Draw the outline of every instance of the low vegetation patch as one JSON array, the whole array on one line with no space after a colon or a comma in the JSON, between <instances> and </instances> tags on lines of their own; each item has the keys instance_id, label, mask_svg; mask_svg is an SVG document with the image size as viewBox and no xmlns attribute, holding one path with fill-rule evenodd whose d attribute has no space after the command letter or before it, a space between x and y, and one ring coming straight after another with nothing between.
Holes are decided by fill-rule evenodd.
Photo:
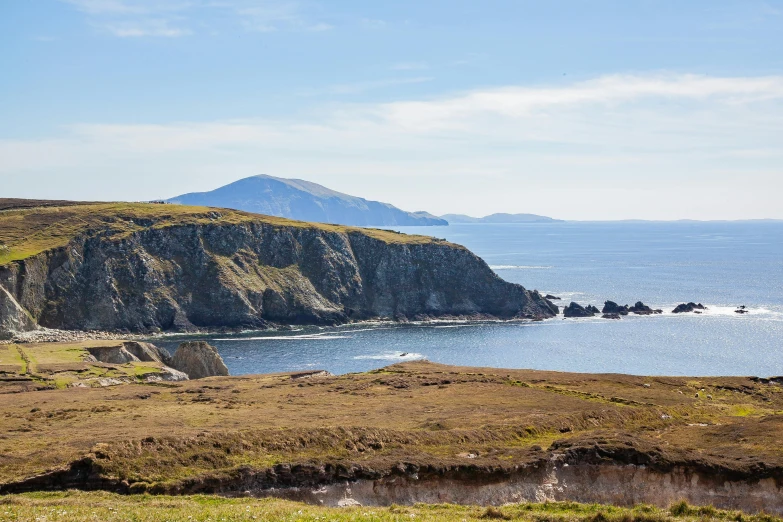
<instances>
[{"instance_id":1,"label":"low vegetation patch","mask_svg":"<svg viewBox=\"0 0 783 522\"><path fill-rule=\"evenodd\" d=\"M602 505L559 502L542 504L526 503L487 508L444 504L407 506L327 508L274 499L256 499L250 498L232 499L201 495L176 497L137 495L124 496L100 492L58 492L0 496L0 521L36 520L40 521L79 522L91 520L111 522L119 521L164 522L224 521L230 522L268 520L305 521L359 521L396 522L416 520L439 521L462 521L511 520L538 522L704 522L708 520L734 522L780 522L781 518L763 514L754 515L679 504L666 509L643 505L632 508L622 508Z\"/></svg>"},{"instance_id":2,"label":"low vegetation patch","mask_svg":"<svg viewBox=\"0 0 783 522\"><path fill-rule=\"evenodd\" d=\"M87 340L82 342L64 343L33 343L0 345L0 394L5 393L76 387L98 387L114 384L138 382L142 383L149 380L151 376L161 375L161 364L135 361L123 364L112 364L96 362L89 353L87 348L121 346L123 341Z\"/></svg>"}]
</instances>

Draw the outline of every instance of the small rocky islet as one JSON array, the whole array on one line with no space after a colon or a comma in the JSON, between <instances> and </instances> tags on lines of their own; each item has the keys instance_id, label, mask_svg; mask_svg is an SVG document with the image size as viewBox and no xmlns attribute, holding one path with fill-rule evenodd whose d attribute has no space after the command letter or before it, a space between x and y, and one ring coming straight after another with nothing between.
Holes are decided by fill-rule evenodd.
<instances>
[{"instance_id":1,"label":"small rocky islet","mask_svg":"<svg viewBox=\"0 0 783 522\"><path fill-rule=\"evenodd\" d=\"M654 309L646 305L641 301L636 302L633 306L625 305L619 305L613 301L605 301L603 309L599 311L594 305L583 306L576 302L572 302L564 308L563 316L566 318L578 318L593 317L601 314L602 319L611 319L616 320L622 317L630 314L641 315L656 315L664 313L662 309ZM679 304L670 312L673 314L682 314L689 313L700 314L709 309L701 303L688 302ZM742 315L750 313L750 311L744 304L736 308L735 313ZM550 299L549 294L545 298Z\"/></svg>"}]
</instances>

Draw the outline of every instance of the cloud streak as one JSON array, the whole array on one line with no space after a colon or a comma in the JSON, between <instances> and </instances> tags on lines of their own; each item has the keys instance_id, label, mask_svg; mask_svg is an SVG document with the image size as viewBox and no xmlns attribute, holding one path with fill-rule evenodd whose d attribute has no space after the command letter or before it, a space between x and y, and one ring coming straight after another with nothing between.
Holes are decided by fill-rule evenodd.
<instances>
[{"instance_id":1,"label":"cloud streak","mask_svg":"<svg viewBox=\"0 0 783 522\"><path fill-rule=\"evenodd\" d=\"M341 104L296 118L138 125L81 124L70 126L62 136L36 141L0 140L0 175L42 180L52 171L111 173L118 197L129 194L145 199L212 187L239 177L261 172L306 177L367 197L388 200L410 210L491 212L496 211L526 211L575 218L783 217L776 195L783 190L783 76L718 78L693 75L607 75L582 82L550 86L483 89L426 100L406 100L376 104ZM591 199L604 200L612 194L613 208L596 209ZM139 181L140 170L149 176L149 185ZM564 208L552 210L553 201ZM417 190L409 190L415 179Z\"/></svg>"},{"instance_id":2,"label":"cloud streak","mask_svg":"<svg viewBox=\"0 0 783 522\"><path fill-rule=\"evenodd\" d=\"M333 27L325 22L309 20L303 13L303 9L297 2L280 0L255 1L251 0L60 0L85 14L91 25L117 37L179 37L195 34L197 25L209 25L214 15L226 15L236 25L253 32L270 32L286 30L317 32L329 30ZM199 24L193 21L199 15Z\"/></svg>"}]
</instances>

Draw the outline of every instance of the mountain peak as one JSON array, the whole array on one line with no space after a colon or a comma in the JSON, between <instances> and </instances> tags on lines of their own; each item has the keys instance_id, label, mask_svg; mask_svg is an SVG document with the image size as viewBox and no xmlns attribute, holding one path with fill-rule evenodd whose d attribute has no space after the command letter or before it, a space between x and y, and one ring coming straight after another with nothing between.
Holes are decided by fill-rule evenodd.
<instances>
[{"instance_id":1,"label":"mountain peak","mask_svg":"<svg viewBox=\"0 0 783 522\"><path fill-rule=\"evenodd\" d=\"M173 203L229 208L305 221L321 222L360 226L409 226L448 225L447 221L423 212L407 212L387 203L368 200L332 190L316 183L300 179L284 178L263 174L241 179L209 192L189 193L166 200Z\"/></svg>"}]
</instances>

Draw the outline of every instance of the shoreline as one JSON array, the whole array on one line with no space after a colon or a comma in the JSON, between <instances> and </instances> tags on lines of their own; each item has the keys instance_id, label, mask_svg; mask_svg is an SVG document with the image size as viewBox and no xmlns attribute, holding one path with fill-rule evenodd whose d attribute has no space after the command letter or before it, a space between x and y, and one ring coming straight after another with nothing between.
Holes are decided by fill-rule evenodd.
<instances>
[{"instance_id":1,"label":"shoreline","mask_svg":"<svg viewBox=\"0 0 783 522\"><path fill-rule=\"evenodd\" d=\"M76 342L87 340L149 340L183 337L212 337L218 335L231 335L294 331L298 328L337 328L354 326L415 325L461 324L526 323L540 322L557 319L559 316L538 319L522 318L501 319L490 316L467 316L465 317L447 317L419 320L371 319L324 325L314 324L281 324L269 323L270 327L266 328L238 329L202 329L186 331L175 331L130 333L106 331L74 330L63 330L43 328L22 332L10 332L11 338L7 339L0 339L0 345L9 344Z\"/></svg>"},{"instance_id":2,"label":"shoreline","mask_svg":"<svg viewBox=\"0 0 783 522\"><path fill-rule=\"evenodd\" d=\"M554 317L536 318L517 317L505 319L483 314L467 316L445 316L414 320L386 318L365 319L336 324L285 324L271 323L265 328L218 328L214 329L198 328L193 330L150 332L124 332L93 330L63 330L41 327L35 330L20 332L4 332L11 337L4 339L0 338L0 345L35 343L78 342L88 340L147 340L185 338L207 338L219 335L237 335L261 333L295 331L299 329L308 328L334 329L355 326L415 326L463 324L520 324L547 322L561 320L582 322L597 321L613 321L598 315L591 317L564 317L562 310ZM670 317L695 318L734 317L738 319L759 315L782 314L766 307L749 308L743 315L733 313L736 307L721 305L710 305L705 311L697 313L675 313L666 310L659 314L629 314L624 319L632 319L656 317Z\"/></svg>"}]
</instances>

